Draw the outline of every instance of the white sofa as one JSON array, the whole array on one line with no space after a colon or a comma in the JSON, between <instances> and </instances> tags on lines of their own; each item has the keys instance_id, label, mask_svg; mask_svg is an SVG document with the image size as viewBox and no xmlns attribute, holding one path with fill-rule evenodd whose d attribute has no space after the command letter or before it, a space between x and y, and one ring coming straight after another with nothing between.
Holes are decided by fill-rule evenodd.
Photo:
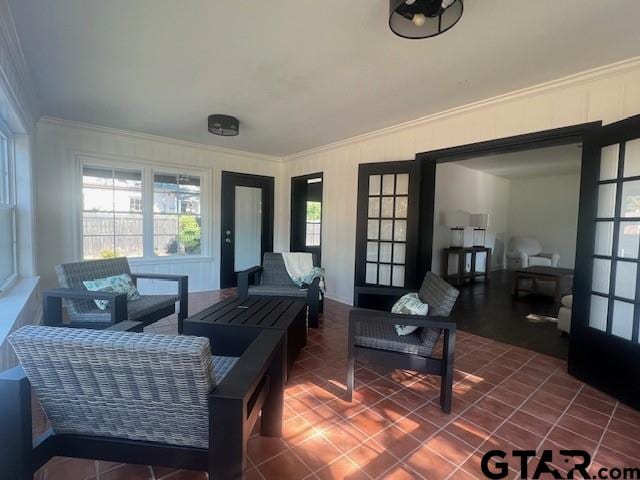
<instances>
[{"instance_id":1,"label":"white sofa","mask_svg":"<svg viewBox=\"0 0 640 480\"><path fill-rule=\"evenodd\" d=\"M540 242L536 237L515 236L510 239L509 248L506 254L508 269L513 270L535 266L542 266L557 267L560 257L559 253L544 253Z\"/></svg>"},{"instance_id":2,"label":"white sofa","mask_svg":"<svg viewBox=\"0 0 640 480\"><path fill-rule=\"evenodd\" d=\"M561 300L561 306L558 313L558 319L557 328L563 332L570 333L573 295L565 295Z\"/></svg>"}]
</instances>

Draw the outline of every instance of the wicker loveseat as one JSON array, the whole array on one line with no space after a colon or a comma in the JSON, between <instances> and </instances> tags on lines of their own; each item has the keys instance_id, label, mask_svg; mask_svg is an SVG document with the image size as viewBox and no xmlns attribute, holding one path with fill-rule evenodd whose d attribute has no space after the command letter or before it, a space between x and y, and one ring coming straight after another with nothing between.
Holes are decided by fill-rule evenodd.
<instances>
[{"instance_id":1,"label":"wicker loveseat","mask_svg":"<svg viewBox=\"0 0 640 480\"><path fill-rule=\"evenodd\" d=\"M355 361L375 363L390 367L410 370L441 376L441 405L443 410L449 414L451 405L456 324L448 318L460 292L435 274L428 272L425 277L418 293L421 301L429 305L428 316L397 314L383 311L355 308L350 313L349 322L347 397L351 402L355 379ZM381 287L376 289L378 295L399 297L411 291L405 289ZM418 330L407 335L397 335L394 325L419 326ZM444 332L444 340L442 358L437 358L432 355L442 332Z\"/></svg>"},{"instance_id":2,"label":"wicker loveseat","mask_svg":"<svg viewBox=\"0 0 640 480\"><path fill-rule=\"evenodd\" d=\"M188 277L184 275L132 273L126 257L85 261L56 265L55 270L61 288L48 290L43 293L44 309L44 321L46 325L97 329L101 329L125 320L139 322L146 326L176 312L176 302L179 302L178 323L178 333L182 333L182 322L188 315ZM125 294L88 291L82 282L121 274L129 274L136 285L139 278L176 282L178 286L178 295L142 295L140 300L127 302ZM111 305L105 310L99 309L93 301L97 299L109 300ZM63 299L68 315L69 323L63 323L62 308Z\"/></svg>"},{"instance_id":3,"label":"wicker loveseat","mask_svg":"<svg viewBox=\"0 0 640 480\"><path fill-rule=\"evenodd\" d=\"M305 300L308 306L308 322L310 327L319 327L319 314L323 309L323 300L320 289L320 279L316 278L311 284L305 287L301 287L294 283L288 273L281 253L265 252L262 266L257 266L238 272L238 295L272 298L292 298Z\"/></svg>"},{"instance_id":4,"label":"wicker loveseat","mask_svg":"<svg viewBox=\"0 0 640 480\"><path fill-rule=\"evenodd\" d=\"M212 357L208 339L200 337L28 326L20 329L8 338L22 365L0 375L0 479L26 480L53 455L86 458L207 471L212 479L240 479L245 465L246 442L261 411L262 435L281 436L284 372L283 334L276 330L264 330L240 357ZM53 428L32 445L31 430L31 385Z\"/></svg>"}]
</instances>

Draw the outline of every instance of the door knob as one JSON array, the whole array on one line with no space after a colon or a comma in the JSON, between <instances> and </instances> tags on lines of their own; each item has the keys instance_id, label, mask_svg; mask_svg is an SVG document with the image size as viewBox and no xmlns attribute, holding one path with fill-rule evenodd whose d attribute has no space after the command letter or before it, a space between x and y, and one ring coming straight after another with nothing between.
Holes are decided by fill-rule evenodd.
<instances>
[{"instance_id":1,"label":"door knob","mask_svg":"<svg viewBox=\"0 0 640 480\"><path fill-rule=\"evenodd\" d=\"M225 241L227 243L231 243L231 239L230 238L226 238Z\"/></svg>"}]
</instances>

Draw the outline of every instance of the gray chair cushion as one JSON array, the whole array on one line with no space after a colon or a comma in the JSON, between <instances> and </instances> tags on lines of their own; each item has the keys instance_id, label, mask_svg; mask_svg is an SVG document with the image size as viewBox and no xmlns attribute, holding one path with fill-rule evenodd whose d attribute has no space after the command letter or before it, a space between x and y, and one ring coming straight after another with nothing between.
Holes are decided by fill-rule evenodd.
<instances>
[{"instance_id":1,"label":"gray chair cushion","mask_svg":"<svg viewBox=\"0 0 640 480\"><path fill-rule=\"evenodd\" d=\"M176 336L96 330L27 326L16 331L9 339L55 432L86 435L123 438L205 448L208 446L208 395L215 385L216 378L208 339L182 335ZM228 360L222 359L216 362L222 376L229 370Z\"/></svg>"},{"instance_id":2,"label":"gray chair cushion","mask_svg":"<svg viewBox=\"0 0 640 480\"><path fill-rule=\"evenodd\" d=\"M171 295L143 295L139 300L127 302L128 320L134 320L141 319L147 315L164 308L173 305L178 301L178 297ZM69 312L69 317L72 322L84 322L93 323L110 322L111 316L110 307L105 310L101 310L96 307L94 302L93 308L82 312L76 313Z\"/></svg>"},{"instance_id":3,"label":"gray chair cushion","mask_svg":"<svg viewBox=\"0 0 640 480\"><path fill-rule=\"evenodd\" d=\"M356 322L354 341L355 345L359 346L403 353L413 354L427 357L431 355L440 334L440 329L420 329L429 331L434 330L434 332L425 336L425 340L430 339L430 341L421 341L419 332L414 332L408 335L400 336L397 333L393 325L375 320L360 320Z\"/></svg>"},{"instance_id":4,"label":"gray chair cushion","mask_svg":"<svg viewBox=\"0 0 640 480\"><path fill-rule=\"evenodd\" d=\"M274 285L293 286L298 287L291 279L288 273L281 253L266 252L263 257L263 261L261 279L261 285Z\"/></svg>"},{"instance_id":5,"label":"gray chair cushion","mask_svg":"<svg viewBox=\"0 0 640 480\"><path fill-rule=\"evenodd\" d=\"M57 275L60 287L64 288L79 289L86 290L83 281L89 281L116 275L125 274L131 275L130 269L127 259L123 257L117 258L94 260L62 264L54 267ZM80 313L97 311L94 300L65 300L65 304L71 317Z\"/></svg>"},{"instance_id":6,"label":"gray chair cushion","mask_svg":"<svg viewBox=\"0 0 640 480\"><path fill-rule=\"evenodd\" d=\"M444 280L438 276L431 272L427 272L419 291L419 297L421 301L429 305L428 316L443 316L448 318L459 294L459 291Z\"/></svg>"},{"instance_id":7,"label":"gray chair cushion","mask_svg":"<svg viewBox=\"0 0 640 480\"><path fill-rule=\"evenodd\" d=\"M306 298L307 294L307 289L302 289L294 284L293 286L289 285L265 285L249 286L248 290L248 294L257 296L261 295L268 296L280 296L293 297Z\"/></svg>"}]
</instances>

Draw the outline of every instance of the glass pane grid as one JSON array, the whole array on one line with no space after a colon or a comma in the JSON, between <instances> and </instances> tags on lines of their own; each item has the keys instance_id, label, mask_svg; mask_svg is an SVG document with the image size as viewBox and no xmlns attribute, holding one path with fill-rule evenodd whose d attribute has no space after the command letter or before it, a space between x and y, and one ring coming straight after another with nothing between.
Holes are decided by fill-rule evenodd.
<instances>
[{"instance_id":1,"label":"glass pane grid","mask_svg":"<svg viewBox=\"0 0 640 480\"><path fill-rule=\"evenodd\" d=\"M369 184L367 218L367 245L365 273L365 283L374 284L392 286L404 286L406 251L406 222L408 207L408 186L409 178L408 174L369 175Z\"/></svg>"},{"instance_id":2,"label":"glass pane grid","mask_svg":"<svg viewBox=\"0 0 640 480\"><path fill-rule=\"evenodd\" d=\"M179 255L201 255L201 238L202 232L200 187L201 189L201 180L199 176L180 174L174 174L154 172L154 203L153 207L154 215L154 255L158 256Z\"/></svg>"},{"instance_id":3,"label":"glass pane grid","mask_svg":"<svg viewBox=\"0 0 640 480\"><path fill-rule=\"evenodd\" d=\"M598 184L597 211L596 217L591 299L589 326L624 339L640 342L638 335L638 315L636 311L639 304L637 283L640 253L640 165L640 139L620 144L606 146L601 151L601 166Z\"/></svg>"},{"instance_id":4,"label":"glass pane grid","mask_svg":"<svg viewBox=\"0 0 640 480\"><path fill-rule=\"evenodd\" d=\"M142 221L142 171L118 169L84 165L83 170L83 255L85 259L110 258L118 256L139 257L143 256Z\"/></svg>"}]
</instances>

